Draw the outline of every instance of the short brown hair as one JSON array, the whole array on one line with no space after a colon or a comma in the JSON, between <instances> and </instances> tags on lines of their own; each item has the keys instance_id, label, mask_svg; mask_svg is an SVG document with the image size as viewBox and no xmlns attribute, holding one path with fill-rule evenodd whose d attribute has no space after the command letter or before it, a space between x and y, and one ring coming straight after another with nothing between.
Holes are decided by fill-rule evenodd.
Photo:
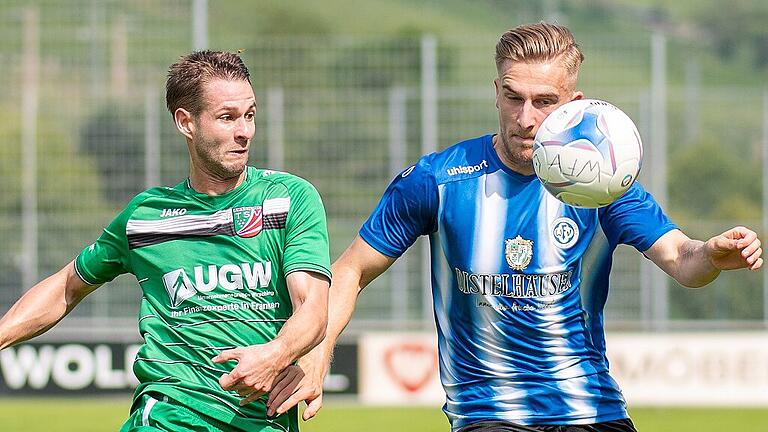
<instances>
[{"instance_id":1,"label":"short brown hair","mask_svg":"<svg viewBox=\"0 0 768 432\"><path fill-rule=\"evenodd\" d=\"M507 60L518 62L542 62L560 59L563 65L569 73L577 75L584 57L570 30L566 27L544 22L521 25L506 32L502 35L496 46L495 60L497 69Z\"/></svg>"},{"instance_id":2,"label":"short brown hair","mask_svg":"<svg viewBox=\"0 0 768 432\"><path fill-rule=\"evenodd\" d=\"M204 84L214 79L222 79L232 81L244 80L250 82L249 71L238 54L227 52L203 50L190 53L182 57L169 68L166 84L166 105L172 116L178 108L184 108L194 115L198 115L203 108L203 97L202 90Z\"/></svg>"}]
</instances>

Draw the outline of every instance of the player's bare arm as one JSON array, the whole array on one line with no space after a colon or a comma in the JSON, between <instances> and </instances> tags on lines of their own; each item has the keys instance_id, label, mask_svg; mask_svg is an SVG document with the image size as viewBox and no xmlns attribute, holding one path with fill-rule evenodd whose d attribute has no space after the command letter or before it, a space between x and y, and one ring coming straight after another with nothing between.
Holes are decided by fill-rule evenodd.
<instances>
[{"instance_id":1,"label":"player's bare arm","mask_svg":"<svg viewBox=\"0 0 768 432\"><path fill-rule=\"evenodd\" d=\"M763 262L761 243L755 232L745 227L735 227L704 242L690 238L679 230L673 230L660 237L644 254L668 274L684 286L692 288L702 287L715 279L721 271L745 268L755 271L761 267Z\"/></svg>"},{"instance_id":2,"label":"player's bare arm","mask_svg":"<svg viewBox=\"0 0 768 432\"><path fill-rule=\"evenodd\" d=\"M212 360L218 364L233 360L237 362L237 366L229 373L222 375L219 382L223 389L236 391L244 398L239 404L244 405L257 399L272 389L278 375L300 357L308 352L324 339L328 313L328 298L329 282L325 276L309 272L297 271L289 274L286 278L287 285L293 305L293 313L283 326L275 339L265 344L242 347L224 351Z\"/></svg>"},{"instance_id":3,"label":"player's bare arm","mask_svg":"<svg viewBox=\"0 0 768 432\"><path fill-rule=\"evenodd\" d=\"M267 405L269 415L282 414L303 400L308 404L302 415L304 421L312 418L322 406L322 385L329 368L332 352L338 338L351 319L356 303L357 297L361 290L393 264L396 259L382 254L373 248L358 236L332 266L333 279L329 296L329 313L328 326L325 339L309 353L300 359L298 363L304 374L297 375L289 370L280 376L271 393Z\"/></svg>"},{"instance_id":4,"label":"player's bare arm","mask_svg":"<svg viewBox=\"0 0 768 432\"><path fill-rule=\"evenodd\" d=\"M74 268L74 262L71 262L60 270L37 284L27 291L9 310L0 320L0 349L6 348L39 335L51 328L64 317L86 296L99 286L89 285L83 282L77 275Z\"/></svg>"}]
</instances>

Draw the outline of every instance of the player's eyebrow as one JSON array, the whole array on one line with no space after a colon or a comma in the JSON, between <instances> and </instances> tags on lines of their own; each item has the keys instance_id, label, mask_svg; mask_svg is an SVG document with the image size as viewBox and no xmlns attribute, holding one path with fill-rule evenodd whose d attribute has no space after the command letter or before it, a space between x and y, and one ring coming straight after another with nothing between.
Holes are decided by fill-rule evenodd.
<instances>
[{"instance_id":1,"label":"player's eyebrow","mask_svg":"<svg viewBox=\"0 0 768 432\"><path fill-rule=\"evenodd\" d=\"M559 99L559 94L555 92L545 92L547 93L542 93L534 94L533 97L536 98L540 99L545 98L554 98ZM520 93L514 89L508 84L503 82L502 87L503 89L512 93L519 95Z\"/></svg>"}]
</instances>

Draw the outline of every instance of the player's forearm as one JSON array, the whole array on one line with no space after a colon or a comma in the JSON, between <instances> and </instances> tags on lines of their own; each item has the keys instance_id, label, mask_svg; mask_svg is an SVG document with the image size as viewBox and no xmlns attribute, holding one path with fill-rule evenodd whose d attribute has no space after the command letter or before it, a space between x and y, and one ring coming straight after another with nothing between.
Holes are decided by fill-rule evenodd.
<instances>
[{"instance_id":1,"label":"player's forearm","mask_svg":"<svg viewBox=\"0 0 768 432\"><path fill-rule=\"evenodd\" d=\"M323 296L322 301L304 302L285 323L275 339L270 343L276 346L278 355L275 360L281 369L288 366L318 345L325 338L327 321L327 297Z\"/></svg>"},{"instance_id":2,"label":"player's forearm","mask_svg":"<svg viewBox=\"0 0 768 432\"><path fill-rule=\"evenodd\" d=\"M32 287L20 298L0 320L0 350L32 338L47 331L71 311L74 307L88 292L82 291L67 290L67 286L75 275L71 264Z\"/></svg>"},{"instance_id":3,"label":"player's forearm","mask_svg":"<svg viewBox=\"0 0 768 432\"><path fill-rule=\"evenodd\" d=\"M325 339L322 344L326 358L330 358L334 347L341 334L351 320L354 311L357 298L359 292L357 284L353 283L344 284L340 282L338 285L334 282L329 298L329 321Z\"/></svg>"},{"instance_id":4,"label":"player's forearm","mask_svg":"<svg viewBox=\"0 0 768 432\"><path fill-rule=\"evenodd\" d=\"M681 247L675 274L672 276L682 285L689 288L697 288L705 286L717 278L720 272L711 262L708 255L705 243L699 240L688 239Z\"/></svg>"},{"instance_id":5,"label":"player's forearm","mask_svg":"<svg viewBox=\"0 0 768 432\"><path fill-rule=\"evenodd\" d=\"M318 359L327 371L337 340L352 318L359 292L362 288L360 272L346 266L341 262L337 262L332 266L333 280L329 291L328 318L328 323L325 338L312 353L320 355Z\"/></svg>"}]
</instances>

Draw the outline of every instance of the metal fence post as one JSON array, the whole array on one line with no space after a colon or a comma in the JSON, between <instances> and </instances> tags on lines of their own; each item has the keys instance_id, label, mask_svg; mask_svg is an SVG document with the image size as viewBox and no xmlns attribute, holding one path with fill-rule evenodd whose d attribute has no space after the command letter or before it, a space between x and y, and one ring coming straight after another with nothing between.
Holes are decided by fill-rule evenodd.
<instances>
[{"instance_id":1,"label":"metal fence post","mask_svg":"<svg viewBox=\"0 0 768 432\"><path fill-rule=\"evenodd\" d=\"M161 143L160 136L160 130L158 106L158 101L155 89L150 84L145 88L144 109L144 114L145 156L144 160L145 176L145 188L157 186L161 183L160 168L161 154L160 147Z\"/></svg>"},{"instance_id":2,"label":"metal fence post","mask_svg":"<svg viewBox=\"0 0 768 432\"><path fill-rule=\"evenodd\" d=\"M274 87L267 90L267 164L267 168L275 170L285 170L284 132L284 92L282 87Z\"/></svg>"},{"instance_id":3,"label":"metal fence post","mask_svg":"<svg viewBox=\"0 0 768 432\"><path fill-rule=\"evenodd\" d=\"M763 206L762 211L762 229L763 242L765 242L765 238L768 232L768 87L762 91L763 93L762 139L762 159L763 165L762 169L763 179L763 186L762 190L763 196L762 202ZM763 317L766 329L768 327L768 274L763 270Z\"/></svg>"},{"instance_id":4,"label":"metal fence post","mask_svg":"<svg viewBox=\"0 0 768 432\"><path fill-rule=\"evenodd\" d=\"M667 66L666 51L666 37L660 33L654 33L652 37L651 64L651 126L650 132L651 142L651 165L653 173L651 180L651 190L658 203L664 208L667 202L667 101L666 70ZM668 276L659 269L654 267L651 279L654 290L653 303L654 328L662 330L667 328L669 319Z\"/></svg>"},{"instance_id":5,"label":"metal fence post","mask_svg":"<svg viewBox=\"0 0 768 432\"><path fill-rule=\"evenodd\" d=\"M29 6L24 13L23 40L23 78L21 102L22 120L21 145L21 171L22 191L21 198L22 220L22 261L21 265L22 283L22 291L32 287L38 280L38 227L37 136L38 101L39 79L39 9Z\"/></svg>"},{"instance_id":6,"label":"metal fence post","mask_svg":"<svg viewBox=\"0 0 768 432\"><path fill-rule=\"evenodd\" d=\"M193 50L203 50L208 48L208 18L207 14L208 10L207 4L208 4L207 0L193 0L192 9L192 40Z\"/></svg>"},{"instance_id":7,"label":"metal fence post","mask_svg":"<svg viewBox=\"0 0 768 432\"><path fill-rule=\"evenodd\" d=\"M437 150L438 134L438 116L437 112L438 90L437 63L437 41L433 35L424 35L421 40L421 115L422 141L421 146L422 154L428 154ZM421 241L422 295L422 317L425 323L431 320L432 314L430 249L427 241Z\"/></svg>"},{"instance_id":8,"label":"metal fence post","mask_svg":"<svg viewBox=\"0 0 768 432\"><path fill-rule=\"evenodd\" d=\"M405 168L407 151L406 118L406 105L407 97L406 90L401 87L395 87L389 90L388 102L389 132L389 171L393 176ZM409 292L408 261L409 254L406 253L397 260L389 270L390 276L390 293L391 297L390 308L390 317L395 328L403 328L408 316L408 296Z\"/></svg>"}]
</instances>

